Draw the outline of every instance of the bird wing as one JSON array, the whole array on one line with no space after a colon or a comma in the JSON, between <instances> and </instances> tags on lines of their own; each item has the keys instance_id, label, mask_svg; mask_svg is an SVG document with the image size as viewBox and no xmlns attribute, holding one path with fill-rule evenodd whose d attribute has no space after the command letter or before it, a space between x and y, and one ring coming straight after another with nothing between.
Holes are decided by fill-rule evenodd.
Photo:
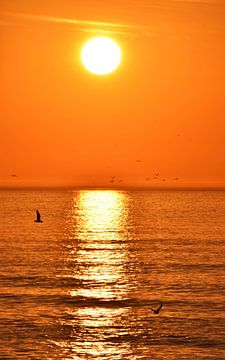
<instances>
[{"instance_id":1,"label":"bird wing","mask_svg":"<svg viewBox=\"0 0 225 360\"><path fill-rule=\"evenodd\" d=\"M37 218L37 220L40 220L40 214L38 210L36 210Z\"/></svg>"},{"instance_id":2,"label":"bird wing","mask_svg":"<svg viewBox=\"0 0 225 360\"><path fill-rule=\"evenodd\" d=\"M158 311L162 308L163 304L160 304L160 305L157 310Z\"/></svg>"}]
</instances>

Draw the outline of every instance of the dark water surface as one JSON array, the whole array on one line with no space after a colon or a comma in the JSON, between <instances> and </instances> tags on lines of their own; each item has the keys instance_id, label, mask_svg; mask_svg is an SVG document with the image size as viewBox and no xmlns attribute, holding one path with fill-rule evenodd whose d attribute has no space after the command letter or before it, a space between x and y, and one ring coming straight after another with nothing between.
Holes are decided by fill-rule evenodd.
<instances>
[{"instance_id":1,"label":"dark water surface","mask_svg":"<svg viewBox=\"0 0 225 360\"><path fill-rule=\"evenodd\" d=\"M225 192L213 191L145 191L136 192L122 191L0 191L0 211L1 215L0 240L0 359L160 359L165 360L180 359L225 359ZM36 208L42 215L44 222L39 224L34 222ZM157 307L162 301L164 305L158 316L153 313L149 307Z\"/></svg>"}]
</instances>

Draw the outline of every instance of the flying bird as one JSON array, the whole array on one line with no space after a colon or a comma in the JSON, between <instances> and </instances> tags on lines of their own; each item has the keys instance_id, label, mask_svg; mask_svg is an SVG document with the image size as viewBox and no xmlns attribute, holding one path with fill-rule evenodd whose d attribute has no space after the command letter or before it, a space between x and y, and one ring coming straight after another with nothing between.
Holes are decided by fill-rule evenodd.
<instances>
[{"instance_id":1,"label":"flying bird","mask_svg":"<svg viewBox=\"0 0 225 360\"><path fill-rule=\"evenodd\" d=\"M162 309L163 304L161 303L157 309L150 308L154 313L155 314L159 314L161 307Z\"/></svg>"},{"instance_id":2,"label":"flying bird","mask_svg":"<svg viewBox=\"0 0 225 360\"><path fill-rule=\"evenodd\" d=\"M12 174L11 177L17 177L17 175L16 174Z\"/></svg>"},{"instance_id":3,"label":"flying bird","mask_svg":"<svg viewBox=\"0 0 225 360\"><path fill-rule=\"evenodd\" d=\"M44 222L41 220L41 216L38 210L36 210L36 220L33 221L35 222L39 222L37 223Z\"/></svg>"}]
</instances>

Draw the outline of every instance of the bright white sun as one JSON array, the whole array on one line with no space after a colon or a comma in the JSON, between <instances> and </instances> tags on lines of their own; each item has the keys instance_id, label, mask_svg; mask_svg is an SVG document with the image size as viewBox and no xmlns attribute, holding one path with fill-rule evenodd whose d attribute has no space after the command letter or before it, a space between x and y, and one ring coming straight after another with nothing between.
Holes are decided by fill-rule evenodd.
<instances>
[{"instance_id":1,"label":"bright white sun","mask_svg":"<svg viewBox=\"0 0 225 360\"><path fill-rule=\"evenodd\" d=\"M116 42L110 38L106 37L95 37L90 40L83 46L81 54L81 59L84 66L87 70L95 74L100 75L105 75L110 73L114 71L119 65L121 61L121 52L120 48Z\"/></svg>"}]
</instances>

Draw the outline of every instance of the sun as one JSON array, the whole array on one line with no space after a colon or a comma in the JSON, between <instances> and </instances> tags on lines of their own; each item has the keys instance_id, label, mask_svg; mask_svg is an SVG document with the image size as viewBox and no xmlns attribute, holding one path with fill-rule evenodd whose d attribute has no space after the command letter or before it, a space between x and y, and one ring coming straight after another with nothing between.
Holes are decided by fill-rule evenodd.
<instances>
[{"instance_id":1,"label":"sun","mask_svg":"<svg viewBox=\"0 0 225 360\"><path fill-rule=\"evenodd\" d=\"M108 37L96 37L89 40L83 47L81 53L81 58L83 66L89 71L97 75L105 75L111 73L119 67L121 60L121 50L118 44L112 39Z\"/></svg>"}]
</instances>

